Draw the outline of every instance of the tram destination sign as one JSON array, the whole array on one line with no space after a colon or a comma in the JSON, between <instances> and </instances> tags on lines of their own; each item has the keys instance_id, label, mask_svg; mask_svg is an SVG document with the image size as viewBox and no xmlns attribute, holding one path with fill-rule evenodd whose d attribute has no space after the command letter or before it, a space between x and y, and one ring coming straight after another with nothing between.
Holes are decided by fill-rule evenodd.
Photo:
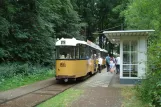
<instances>
[{"instance_id":1,"label":"tram destination sign","mask_svg":"<svg viewBox=\"0 0 161 107\"><path fill-rule=\"evenodd\" d=\"M65 41L61 41L61 44L65 44Z\"/></svg>"}]
</instances>

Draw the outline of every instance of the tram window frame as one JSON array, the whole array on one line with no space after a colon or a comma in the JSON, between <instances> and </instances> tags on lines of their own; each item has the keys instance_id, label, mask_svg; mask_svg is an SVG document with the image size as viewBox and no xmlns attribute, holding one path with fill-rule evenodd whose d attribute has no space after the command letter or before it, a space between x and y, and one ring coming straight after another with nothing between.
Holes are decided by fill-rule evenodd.
<instances>
[{"instance_id":1,"label":"tram window frame","mask_svg":"<svg viewBox=\"0 0 161 107\"><path fill-rule=\"evenodd\" d=\"M79 45L80 44L76 45L75 50L75 59L79 59Z\"/></svg>"},{"instance_id":2,"label":"tram window frame","mask_svg":"<svg viewBox=\"0 0 161 107\"><path fill-rule=\"evenodd\" d=\"M97 57L97 49L93 49L93 56L95 54ZM95 58L94 56L93 58Z\"/></svg>"},{"instance_id":3,"label":"tram window frame","mask_svg":"<svg viewBox=\"0 0 161 107\"><path fill-rule=\"evenodd\" d=\"M86 59L90 59L90 47L88 46L86 46Z\"/></svg>"},{"instance_id":4,"label":"tram window frame","mask_svg":"<svg viewBox=\"0 0 161 107\"><path fill-rule=\"evenodd\" d=\"M91 47L90 46L89 51L90 59L94 59L94 51L93 53L94 49Z\"/></svg>"},{"instance_id":5,"label":"tram window frame","mask_svg":"<svg viewBox=\"0 0 161 107\"><path fill-rule=\"evenodd\" d=\"M95 59L96 58L99 56L99 52L98 49L96 49L94 54L96 55Z\"/></svg>"},{"instance_id":6,"label":"tram window frame","mask_svg":"<svg viewBox=\"0 0 161 107\"><path fill-rule=\"evenodd\" d=\"M100 51L100 55L103 59L104 57L104 52L102 51Z\"/></svg>"},{"instance_id":7,"label":"tram window frame","mask_svg":"<svg viewBox=\"0 0 161 107\"><path fill-rule=\"evenodd\" d=\"M83 44L79 44L79 59L86 59L86 45Z\"/></svg>"},{"instance_id":8,"label":"tram window frame","mask_svg":"<svg viewBox=\"0 0 161 107\"><path fill-rule=\"evenodd\" d=\"M56 46L56 59L61 59L62 60L64 59L64 60L74 60L75 59L75 46ZM60 52L60 48L63 48L63 49L61 49L61 50L63 50L63 52ZM69 58L67 58L67 54L69 54ZM64 58L61 57L61 55L64 55ZM70 52L69 50L71 50ZM62 53L63 53L63 54ZM65 54L64 53L65 53Z\"/></svg>"}]
</instances>

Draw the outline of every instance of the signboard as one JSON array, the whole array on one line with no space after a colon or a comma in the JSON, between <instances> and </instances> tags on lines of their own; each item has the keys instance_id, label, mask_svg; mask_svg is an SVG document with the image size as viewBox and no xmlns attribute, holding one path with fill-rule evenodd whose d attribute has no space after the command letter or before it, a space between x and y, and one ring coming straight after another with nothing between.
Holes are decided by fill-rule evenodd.
<instances>
[{"instance_id":1,"label":"signboard","mask_svg":"<svg viewBox=\"0 0 161 107\"><path fill-rule=\"evenodd\" d=\"M65 44L65 43L64 39L62 42L61 40L61 44Z\"/></svg>"},{"instance_id":2,"label":"signboard","mask_svg":"<svg viewBox=\"0 0 161 107\"><path fill-rule=\"evenodd\" d=\"M66 64L63 62L61 62L60 65L60 67L66 67Z\"/></svg>"}]
</instances>

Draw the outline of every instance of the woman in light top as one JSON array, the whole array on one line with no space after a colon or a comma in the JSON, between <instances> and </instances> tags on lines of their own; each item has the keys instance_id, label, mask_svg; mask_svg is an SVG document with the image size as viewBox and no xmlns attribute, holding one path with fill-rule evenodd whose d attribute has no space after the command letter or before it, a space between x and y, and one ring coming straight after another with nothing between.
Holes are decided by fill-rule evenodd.
<instances>
[{"instance_id":1,"label":"woman in light top","mask_svg":"<svg viewBox=\"0 0 161 107\"><path fill-rule=\"evenodd\" d=\"M111 73L115 71L115 60L112 56L110 59L110 71Z\"/></svg>"}]
</instances>

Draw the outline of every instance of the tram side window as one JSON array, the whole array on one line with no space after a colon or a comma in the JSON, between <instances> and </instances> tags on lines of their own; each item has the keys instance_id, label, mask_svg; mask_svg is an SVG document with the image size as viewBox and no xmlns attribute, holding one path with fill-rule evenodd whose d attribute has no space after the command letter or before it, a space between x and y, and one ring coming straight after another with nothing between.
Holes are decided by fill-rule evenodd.
<instances>
[{"instance_id":1,"label":"tram side window","mask_svg":"<svg viewBox=\"0 0 161 107\"><path fill-rule=\"evenodd\" d=\"M91 57L89 58L93 59L94 57L94 53L92 49L91 48L90 53Z\"/></svg>"},{"instance_id":2,"label":"tram side window","mask_svg":"<svg viewBox=\"0 0 161 107\"><path fill-rule=\"evenodd\" d=\"M82 59L86 59L86 46L81 44L79 46L79 58Z\"/></svg>"},{"instance_id":3,"label":"tram side window","mask_svg":"<svg viewBox=\"0 0 161 107\"><path fill-rule=\"evenodd\" d=\"M90 50L89 46L86 46L86 51L85 49L86 53L86 59L89 59L90 57Z\"/></svg>"},{"instance_id":4,"label":"tram side window","mask_svg":"<svg viewBox=\"0 0 161 107\"><path fill-rule=\"evenodd\" d=\"M79 46L76 46L75 51L75 55L76 59L79 59Z\"/></svg>"}]
</instances>

